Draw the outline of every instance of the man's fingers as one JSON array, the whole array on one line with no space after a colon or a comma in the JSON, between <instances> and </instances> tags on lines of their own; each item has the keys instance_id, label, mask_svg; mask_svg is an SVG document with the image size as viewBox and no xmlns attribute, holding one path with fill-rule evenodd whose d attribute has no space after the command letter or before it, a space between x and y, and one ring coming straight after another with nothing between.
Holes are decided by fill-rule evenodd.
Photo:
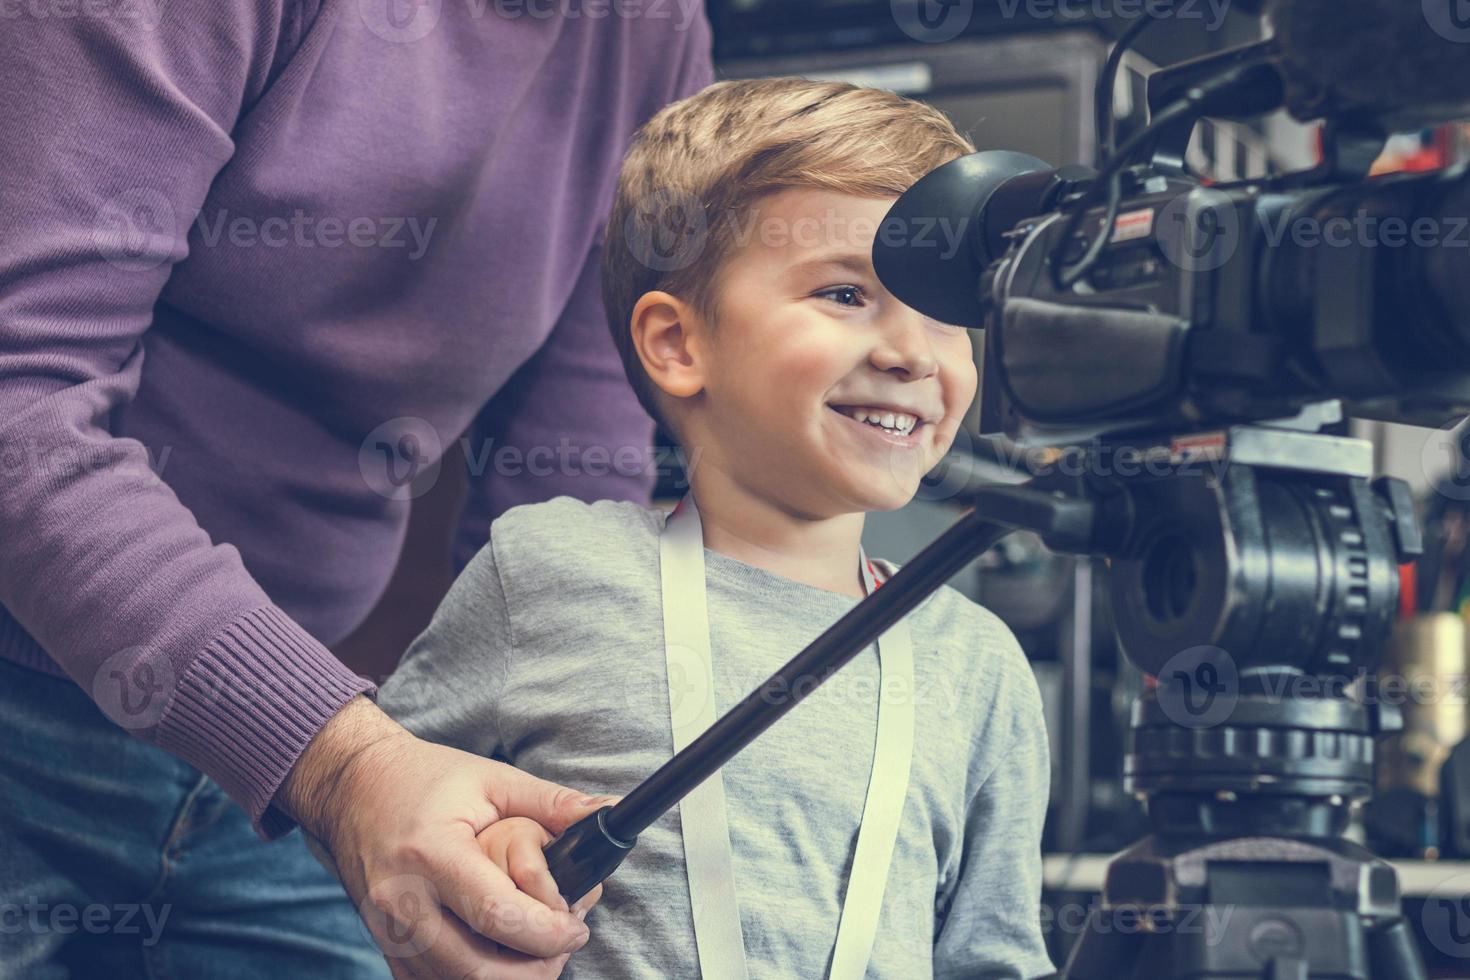
<instances>
[{"instance_id":1,"label":"man's fingers","mask_svg":"<svg viewBox=\"0 0 1470 980\"><path fill-rule=\"evenodd\" d=\"M420 976L401 961L392 957L385 957L394 980L421 980Z\"/></svg>"},{"instance_id":2,"label":"man's fingers","mask_svg":"<svg viewBox=\"0 0 1470 980\"><path fill-rule=\"evenodd\" d=\"M593 797L526 773L502 763L492 763L493 768L486 768L486 795L499 812L501 817L518 816L528 817L540 824L553 834L557 834L578 820L617 800L610 796Z\"/></svg>"},{"instance_id":3,"label":"man's fingers","mask_svg":"<svg viewBox=\"0 0 1470 980\"><path fill-rule=\"evenodd\" d=\"M570 907L573 914L582 913L585 919L585 913L599 902L603 894L603 885L600 883Z\"/></svg>"},{"instance_id":4,"label":"man's fingers","mask_svg":"<svg viewBox=\"0 0 1470 980\"><path fill-rule=\"evenodd\" d=\"M479 980L553 980L560 975L570 955L565 953L547 958L537 958L514 950L503 948L475 933L462 922L446 917L446 926L434 944L410 962L414 977L434 977L475 978Z\"/></svg>"},{"instance_id":5,"label":"man's fingers","mask_svg":"<svg viewBox=\"0 0 1470 980\"><path fill-rule=\"evenodd\" d=\"M579 949L588 939L588 929L570 912L553 909L520 891L512 880L482 853L474 839L470 838L441 857L433 871L444 904L481 936L536 957L550 957Z\"/></svg>"}]
</instances>

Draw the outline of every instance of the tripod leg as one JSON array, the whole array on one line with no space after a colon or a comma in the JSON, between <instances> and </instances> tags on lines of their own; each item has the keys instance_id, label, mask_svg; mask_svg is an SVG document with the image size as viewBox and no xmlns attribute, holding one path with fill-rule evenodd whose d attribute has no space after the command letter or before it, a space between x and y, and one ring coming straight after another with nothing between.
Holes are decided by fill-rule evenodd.
<instances>
[{"instance_id":1,"label":"tripod leg","mask_svg":"<svg viewBox=\"0 0 1470 980\"><path fill-rule=\"evenodd\" d=\"M1267 968L1266 980L1308 980L1309 976L1307 961L1298 957L1284 958L1277 958L1271 960Z\"/></svg>"},{"instance_id":2,"label":"tripod leg","mask_svg":"<svg viewBox=\"0 0 1470 980\"><path fill-rule=\"evenodd\" d=\"M1427 974L1412 933L1404 919L1400 918L1385 926L1370 933L1368 937L1371 970L1374 980L1426 980Z\"/></svg>"},{"instance_id":3,"label":"tripod leg","mask_svg":"<svg viewBox=\"0 0 1470 980\"><path fill-rule=\"evenodd\" d=\"M1059 975L1060 980L1132 980L1141 940L1139 935L1119 930L1101 917L1101 910L1095 907L1088 913L1081 936L1074 946L1064 969Z\"/></svg>"}]
</instances>

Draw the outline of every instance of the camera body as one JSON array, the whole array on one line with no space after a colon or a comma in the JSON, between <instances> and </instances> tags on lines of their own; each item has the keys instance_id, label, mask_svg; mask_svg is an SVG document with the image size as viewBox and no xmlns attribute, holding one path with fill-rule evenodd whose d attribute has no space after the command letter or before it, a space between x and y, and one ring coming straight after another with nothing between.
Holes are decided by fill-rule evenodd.
<instances>
[{"instance_id":1,"label":"camera body","mask_svg":"<svg viewBox=\"0 0 1470 980\"><path fill-rule=\"evenodd\" d=\"M1092 208L1070 236L1066 217L1057 211L1024 220L1008 233L1011 248L980 276L981 301L988 315L981 427L1025 442L1072 443L1106 434L1196 431L1205 427L1288 418L1314 402L1341 397L1353 415L1435 425L1470 409L1470 287L1453 259L1470 257L1470 182L1463 170L1296 188L1260 181L1215 187L1155 171L1131 173L1107 243L1080 282L1063 287L1054 272L1084 255L1106 226L1106 208Z\"/></svg>"}]
</instances>

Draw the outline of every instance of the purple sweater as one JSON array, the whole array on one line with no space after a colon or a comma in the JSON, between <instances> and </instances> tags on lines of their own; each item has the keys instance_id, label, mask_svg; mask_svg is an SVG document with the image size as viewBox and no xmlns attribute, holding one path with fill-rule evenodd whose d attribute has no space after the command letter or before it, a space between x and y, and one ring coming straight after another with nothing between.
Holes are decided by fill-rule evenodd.
<instances>
[{"instance_id":1,"label":"purple sweater","mask_svg":"<svg viewBox=\"0 0 1470 980\"><path fill-rule=\"evenodd\" d=\"M628 388L607 332L596 267L619 162L634 129L660 107L711 82L708 29L698 0L566 3L561 0L84 0L69 4L13 5L0 33L0 655L75 679L116 721L214 777L271 838L293 825L270 799L309 740L346 700L373 687L328 652L374 605L396 561L409 505L385 479L383 447L410 451L425 463L467 433L473 481L458 553L467 557L506 507L560 495L646 500L652 477L619 447L648 447L653 427Z\"/></svg>"}]
</instances>

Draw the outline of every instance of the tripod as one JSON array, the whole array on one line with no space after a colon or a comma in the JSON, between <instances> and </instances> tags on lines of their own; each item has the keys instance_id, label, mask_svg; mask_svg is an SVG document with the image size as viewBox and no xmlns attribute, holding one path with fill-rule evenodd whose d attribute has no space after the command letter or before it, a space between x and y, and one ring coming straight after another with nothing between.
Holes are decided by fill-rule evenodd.
<instances>
[{"instance_id":1,"label":"tripod","mask_svg":"<svg viewBox=\"0 0 1470 980\"><path fill-rule=\"evenodd\" d=\"M1178 978L1232 980L1421 980L1425 975L1411 933L1400 914L1396 875L1389 865L1343 837L1351 800L1365 798L1372 774L1371 738L1379 732L1368 710L1347 697L1280 694L1302 675L1243 677L1227 722L1205 733L1183 730L1154 692L1139 700L1133 722L1134 749L1127 761L1130 784L1146 796L1155 833L1114 858L1109 867L1101 906L1092 910L1064 973L1068 980Z\"/></svg>"},{"instance_id":2,"label":"tripod","mask_svg":"<svg viewBox=\"0 0 1470 980\"><path fill-rule=\"evenodd\" d=\"M1393 868L1342 837L1352 804L1372 789L1372 738L1397 727L1397 709L1379 704L1367 682L1389 628L1397 600L1396 566L1421 550L1407 485L1371 476L1371 446L1359 440L1269 427L1240 427L1137 447L1108 444L1070 450L1047 472L1020 486L984 486L967 493L975 507L888 581L620 801L577 823L546 847L548 864L565 898L574 902L616 869L647 826L788 711L818 685L982 552L1015 529L1033 529L1053 551L1107 557L1113 614L1123 651L1159 684L1135 705L1126 771L1127 787L1147 800L1155 834L1113 859L1102 897L1063 974L1072 980L1182 978L1193 980L1417 980L1425 975L1401 912Z\"/></svg>"}]
</instances>

